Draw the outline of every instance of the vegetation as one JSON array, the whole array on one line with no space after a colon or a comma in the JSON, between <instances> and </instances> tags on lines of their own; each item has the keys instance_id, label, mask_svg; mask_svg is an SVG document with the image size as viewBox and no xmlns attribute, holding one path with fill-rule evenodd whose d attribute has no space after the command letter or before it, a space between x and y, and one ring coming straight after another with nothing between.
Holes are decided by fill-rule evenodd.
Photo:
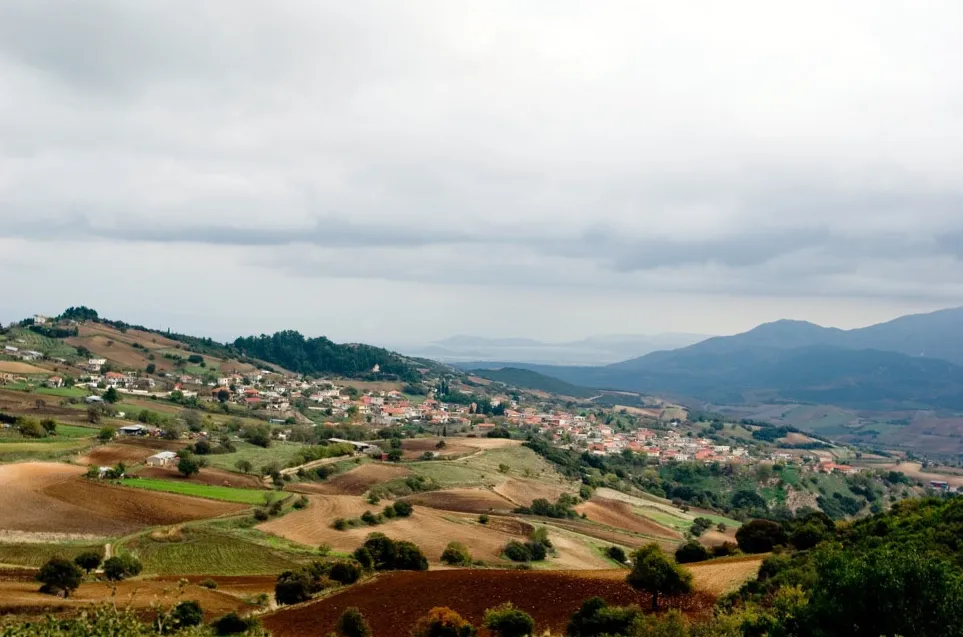
<instances>
[{"instance_id":1,"label":"vegetation","mask_svg":"<svg viewBox=\"0 0 963 637\"><path fill-rule=\"evenodd\" d=\"M58 557L54 557L41 567L36 576L36 580L42 583L41 592L54 594L63 593L64 598L68 598L70 593L79 587L83 578L83 572L80 567L68 560Z\"/></svg>"},{"instance_id":2,"label":"vegetation","mask_svg":"<svg viewBox=\"0 0 963 637\"><path fill-rule=\"evenodd\" d=\"M452 609L445 607L437 607L430 610L428 614L418 620L411 631L411 637L473 637L476 631L472 625Z\"/></svg>"},{"instance_id":3,"label":"vegetation","mask_svg":"<svg viewBox=\"0 0 963 637\"><path fill-rule=\"evenodd\" d=\"M375 570L409 570L422 571L428 569L428 563L426 558L418 547L411 542L403 541L395 541L380 533L371 533L361 548L368 553L368 558L355 552L355 557L361 565L370 562Z\"/></svg>"},{"instance_id":4,"label":"vegetation","mask_svg":"<svg viewBox=\"0 0 963 637\"><path fill-rule=\"evenodd\" d=\"M658 610L659 595L673 595L687 593L691 590L692 575L665 557L657 544L653 543L632 552L632 569L627 578L627 582L634 588L652 594L652 610Z\"/></svg>"},{"instance_id":5,"label":"vegetation","mask_svg":"<svg viewBox=\"0 0 963 637\"><path fill-rule=\"evenodd\" d=\"M96 551L86 551L74 557L74 563L88 574L99 567L103 559L101 553Z\"/></svg>"},{"instance_id":6,"label":"vegetation","mask_svg":"<svg viewBox=\"0 0 963 637\"><path fill-rule=\"evenodd\" d=\"M150 478L126 478L120 482L125 486L153 490L204 498L253 505L264 503L265 491L261 490L209 485Z\"/></svg>"},{"instance_id":7,"label":"vegetation","mask_svg":"<svg viewBox=\"0 0 963 637\"><path fill-rule=\"evenodd\" d=\"M483 624L494 637L525 637L535 634L535 623L530 615L516 608L509 602L485 612Z\"/></svg>"},{"instance_id":8,"label":"vegetation","mask_svg":"<svg viewBox=\"0 0 963 637\"><path fill-rule=\"evenodd\" d=\"M337 625L337 633L342 637L371 637L371 630L365 618L358 608L354 607L349 607L344 612L339 619Z\"/></svg>"},{"instance_id":9,"label":"vegetation","mask_svg":"<svg viewBox=\"0 0 963 637\"><path fill-rule=\"evenodd\" d=\"M117 581L138 575L142 570L142 564L138 559L129 554L122 554L124 555L114 556L104 561L103 566L104 574L108 580Z\"/></svg>"},{"instance_id":10,"label":"vegetation","mask_svg":"<svg viewBox=\"0 0 963 637\"><path fill-rule=\"evenodd\" d=\"M709 560L712 556L708 549L698 542L694 540L690 540L679 547L675 553L675 559L678 564L698 562Z\"/></svg>"},{"instance_id":11,"label":"vegetation","mask_svg":"<svg viewBox=\"0 0 963 637\"><path fill-rule=\"evenodd\" d=\"M446 547L441 556L441 561L446 564L453 566L469 566L472 562L472 558L471 554L466 546L459 542L450 542Z\"/></svg>"}]
</instances>

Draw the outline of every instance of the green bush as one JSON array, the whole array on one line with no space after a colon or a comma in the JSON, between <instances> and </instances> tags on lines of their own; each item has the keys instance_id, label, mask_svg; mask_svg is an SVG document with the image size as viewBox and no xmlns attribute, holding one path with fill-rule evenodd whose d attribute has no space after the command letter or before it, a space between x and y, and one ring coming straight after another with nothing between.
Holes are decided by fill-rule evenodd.
<instances>
[{"instance_id":1,"label":"green bush","mask_svg":"<svg viewBox=\"0 0 963 637\"><path fill-rule=\"evenodd\" d=\"M357 607L349 607L344 612L339 619L337 625L338 634L342 637L370 637L371 630L366 620Z\"/></svg>"},{"instance_id":2,"label":"green bush","mask_svg":"<svg viewBox=\"0 0 963 637\"><path fill-rule=\"evenodd\" d=\"M142 566L139 560L128 554L111 557L103 563L103 567L104 573L108 580L114 581L118 581L141 574Z\"/></svg>"},{"instance_id":3,"label":"green bush","mask_svg":"<svg viewBox=\"0 0 963 637\"><path fill-rule=\"evenodd\" d=\"M344 585L349 585L358 581L362 573L362 567L356 562L343 560L332 563L328 576L337 583Z\"/></svg>"},{"instance_id":4,"label":"green bush","mask_svg":"<svg viewBox=\"0 0 963 637\"><path fill-rule=\"evenodd\" d=\"M675 553L675 560L679 563L693 563L708 560L711 556L709 551L701 544L694 540L690 540L679 547Z\"/></svg>"},{"instance_id":5,"label":"green bush","mask_svg":"<svg viewBox=\"0 0 963 637\"><path fill-rule=\"evenodd\" d=\"M492 609L488 609L484 615L483 624L494 637L527 637L535 634L535 622L531 616L508 602Z\"/></svg>"},{"instance_id":6,"label":"green bush","mask_svg":"<svg viewBox=\"0 0 963 637\"><path fill-rule=\"evenodd\" d=\"M516 562L527 562L531 561L532 557L530 550L526 545L516 540L510 540L506 545L503 551L504 555L509 559Z\"/></svg>"},{"instance_id":7,"label":"green bush","mask_svg":"<svg viewBox=\"0 0 963 637\"><path fill-rule=\"evenodd\" d=\"M458 542L450 542L444 551L441 556L441 561L446 564L454 566L467 566L472 564L472 557L466 546Z\"/></svg>"},{"instance_id":8,"label":"green bush","mask_svg":"<svg viewBox=\"0 0 963 637\"><path fill-rule=\"evenodd\" d=\"M625 564L627 560L626 552L620 547L616 546L610 546L606 551L606 555L611 559L621 564Z\"/></svg>"}]
</instances>

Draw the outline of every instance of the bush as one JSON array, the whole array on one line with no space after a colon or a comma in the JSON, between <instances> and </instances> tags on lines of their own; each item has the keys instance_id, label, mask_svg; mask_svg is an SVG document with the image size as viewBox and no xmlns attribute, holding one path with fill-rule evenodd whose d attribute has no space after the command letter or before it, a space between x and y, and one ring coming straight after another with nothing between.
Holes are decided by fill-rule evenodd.
<instances>
[{"instance_id":1,"label":"bush","mask_svg":"<svg viewBox=\"0 0 963 637\"><path fill-rule=\"evenodd\" d=\"M221 636L240 634L246 632L256 625L256 621L252 619L246 619L241 617L235 612L231 612L217 619L212 625L216 635Z\"/></svg>"},{"instance_id":2,"label":"bush","mask_svg":"<svg viewBox=\"0 0 963 637\"><path fill-rule=\"evenodd\" d=\"M488 515L486 514L481 514L478 518L478 522L483 525L487 525L490 519Z\"/></svg>"},{"instance_id":3,"label":"bush","mask_svg":"<svg viewBox=\"0 0 963 637\"><path fill-rule=\"evenodd\" d=\"M529 553L531 561L541 561L547 558L547 549L546 545L540 542L532 541L525 544Z\"/></svg>"},{"instance_id":4,"label":"bush","mask_svg":"<svg viewBox=\"0 0 963 637\"><path fill-rule=\"evenodd\" d=\"M57 423L55 420L47 418L42 420L40 424L47 434L56 434Z\"/></svg>"},{"instance_id":5,"label":"bush","mask_svg":"<svg viewBox=\"0 0 963 637\"><path fill-rule=\"evenodd\" d=\"M690 592L692 577L690 573L682 569L678 565L666 558L657 544L653 543L636 550L632 555L633 567L626 580L633 588L652 594L652 608L657 611L659 596L663 594L670 595Z\"/></svg>"},{"instance_id":6,"label":"bush","mask_svg":"<svg viewBox=\"0 0 963 637\"><path fill-rule=\"evenodd\" d=\"M17 419L17 431L23 436L29 438L41 438L46 437L47 432L41 424L33 418L22 417Z\"/></svg>"},{"instance_id":7,"label":"bush","mask_svg":"<svg viewBox=\"0 0 963 637\"><path fill-rule=\"evenodd\" d=\"M173 628L183 628L197 626L202 623L204 616L203 610L199 602L195 600L185 600L177 604L170 613L170 617L173 623Z\"/></svg>"},{"instance_id":8,"label":"bush","mask_svg":"<svg viewBox=\"0 0 963 637\"><path fill-rule=\"evenodd\" d=\"M362 572L361 566L357 562L351 561L346 561L342 560L332 564L328 575L331 580L343 585L349 585L355 583L360 579Z\"/></svg>"},{"instance_id":9,"label":"bush","mask_svg":"<svg viewBox=\"0 0 963 637\"><path fill-rule=\"evenodd\" d=\"M707 560L711 557L710 552L701 544L694 540L690 540L678 548L675 553L675 559L679 564L699 562Z\"/></svg>"},{"instance_id":10,"label":"bush","mask_svg":"<svg viewBox=\"0 0 963 637\"><path fill-rule=\"evenodd\" d=\"M784 530L780 524L769 520L756 519L749 522L740 527L736 534L736 539L741 550L747 553L762 553L772 551L773 547L784 544L787 540Z\"/></svg>"},{"instance_id":11,"label":"bush","mask_svg":"<svg viewBox=\"0 0 963 637\"><path fill-rule=\"evenodd\" d=\"M101 564L102 558L101 553L94 551L88 551L77 555L74 559L74 563L89 574L89 573L97 568Z\"/></svg>"},{"instance_id":12,"label":"bush","mask_svg":"<svg viewBox=\"0 0 963 637\"><path fill-rule=\"evenodd\" d=\"M509 559L516 562L526 562L531 561L532 557L530 550L526 545L516 540L511 540L506 545L503 551L504 555Z\"/></svg>"},{"instance_id":13,"label":"bush","mask_svg":"<svg viewBox=\"0 0 963 637\"><path fill-rule=\"evenodd\" d=\"M458 542L450 542L444 551L441 556L441 561L446 564L454 566L467 566L472 564L472 557L466 546Z\"/></svg>"},{"instance_id":14,"label":"bush","mask_svg":"<svg viewBox=\"0 0 963 637\"><path fill-rule=\"evenodd\" d=\"M631 627L642 617L642 613L638 607L610 607L601 597L593 597L583 602L579 610L572 615L567 627L566 634L570 637L595 637L599 635L624 635L631 634Z\"/></svg>"},{"instance_id":15,"label":"bush","mask_svg":"<svg viewBox=\"0 0 963 637\"><path fill-rule=\"evenodd\" d=\"M262 522L268 520L270 516L267 510L262 507L254 508L253 516L256 520ZM338 520L334 521L337 522Z\"/></svg>"},{"instance_id":16,"label":"bush","mask_svg":"<svg viewBox=\"0 0 963 637\"><path fill-rule=\"evenodd\" d=\"M492 609L487 610L484 616L483 625L496 637L526 637L534 634L535 622L530 615L516 608L509 602Z\"/></svg>"},{"instance_id":17,"label":"bush","mask_svg":"<svg viewBox=\"0 0 963 637\"><path fill-rule=\"evenodd\" d=\"M419 548L410 542L404 541L394 541L380 533L372 533L366 540L363 546L370 554L375 570L427 570L428 566L427 560ZM358 561L363 564L360 559Z\"/></svg>"},{"instance_id":18,"label":"bush","mask_svg":"<svg viewBox=\"0 0 963 637\"><path fill-rule=\"evenodd\" d=\"M104 573L108 580L114 581L118 581L138 575L142 569L141 562L131 555L126 554L119 556L115 556L104 561L103 566Z\"/></svg>"},{"instance_id":19,"label":"bush","mask_svg":"<svg viewBox=\"0 0 963 637\"><path fill-rule=\"evenodd\" d=\"M115 430L110 427L103 427L98 434L98 440L102 442L107 442L113 439L115 435Z\"/></svg>"},{"instance_id":20,"label":"bush","mask_svg":"<svg viewBox=\"0 0 963 637\"><path fill-rule=\"evenodd\" d=\"M621 564L625 564L627 560L626 552L620 547L616 546L610 546L606 551L606 556L613 560L618 562Z\"/></svg>"},{"instance_id":21,"label":"bush","mask_svg":"<svg viewBox=\"0 0 963 637\"><path fill-rule=\"evenodd\" d=\"M198 583L199 586L213 590L217 590L218 586L217 582L212 579L206 579Z\"/></svg>"},{"instance_id":22,"label":"bush","mask_svg":"<svg viewBox=\"0 0 963 637\"><path fill-rule=\"evenodd\" d=\"M302 495L299 499L298 499L292 504L293 508L299 510L303 509L307 507L309 503L308 497Z\"/></svg>"},{"instance_id":23,"label":"bush","mask_svg":"<svg viewBox=\"0 0 963 637\"><path fill-rule=\"evenodd\" d=\"M712 548L712 557L724 557L734 555L738 549L737 545L731 542L725 542Z\"/></svg>"},{"instance_id":24,"label":"bush","mask_svg":"<svg viewBox=\"0 0 963 637\"><path fill-rule=\"evenodd\" d=\"M306 601L311 598L312 580L304 571L284 571L278 577L276 581L274 594L276 602L280 605L284 605L295 604Z\"/></svg>"},{"instance_id":25,"label":"bush","mask_svg":"<svg viewBox=\"0 0 963 637\"><path fill-rule=\"evenodd\" d=\"M34 578L43 584L40 592L57 594L62 591L66 600L70 593L78 588L83 578L83 572L80 567L72 562L60 557L53 557L42 566Z\"/></svg>"},{"instance_id":26,"label":"bush","mask_svg":"<svg viewBox=\"0 0 963 637\"><path fill-rule=\"evenodd\" d=\"M411 637L471 637L476 633L473 626L452 609L445 607L437 607L430 610L428 614L419 619L411 631Z\"/></svg>"},{"instance_id":27,"label":"bush","mask_svg":"<svg viewBox=\"0 0 963 637\"><path fill-rule=\"evenodd\" d=\"M413 506L409 502L405 501L399 501L394 503L393 507L395 512L398 517L408 517L412 514L413 510Z\"/></svg>"},{"instance_id":28,"label":"bush","mask_svg":"<svg viewBox=\"0 0 963 637\"><path fill-rule=\"evenodd\" d=\"M375 565L373 557L370 551L365 547L360 547L351 554L355 561L359 564L361 568L367 571L374 569Z\"/></svg>"},{"instance_id":29,"label":"bush","mask_svg":"<svg viewBox=\"0 0 963 637\"><path fill-rule=\"evenodd\" d=\"M338 634L344 637L370 637L371 630L366 620L357 607L349 607L344 612L339 619L337 625Z\"/></svg>"},{"instance_id":30,"label":"bush","mask_svg":"<svg viewBox=\"0 0 963 637\"><path fill-rule=\"evenodd\" d=\"M180 473L186 477L189 477L200 472L201 466L200 462L191 456L182 456L178 462L177 468Z\"/></svg>"},{"instance_id":31,"label":"bush","mask_svg":"<svg viewBox=\"0 0 963 637\"><path fill-rule=\"evenodd\" d=\"M370 526L373 526L381 523L381 519L370 511L365 511L360 517L361 521Z\"/></svg>"}]
</instances>

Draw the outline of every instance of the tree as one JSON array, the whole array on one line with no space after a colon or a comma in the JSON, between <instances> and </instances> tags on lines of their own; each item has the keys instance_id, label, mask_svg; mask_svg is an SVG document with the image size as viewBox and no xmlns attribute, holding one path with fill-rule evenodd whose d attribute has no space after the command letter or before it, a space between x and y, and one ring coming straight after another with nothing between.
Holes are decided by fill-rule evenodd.
<instances>
[{"instance_id":1,"label":"tree","mask_svg":"<svg viewBox=\"0 0 963 637\"><path fill-rule=\"evenodd\" d=\"M569 637L595 637L599 635L622 635L631 634L631 628L638 621L642 614L637 606L625 607L610 607L601 597L593 597L583 602L579 610L573 614L567 626L566 633Z\"/></svg>"},{"instance_id":2,"label":"tree","mask_svg":"<svg viewBox=\"0 0 963 637\"><path fill-rule=\"evenodd\" d=\"M177 467L179 472L186 477L189 477L198 473L199 473L201 466L199 461L192 456L184 456L180 458Z\"/></svg>"},{"instance_id":3,"label":"tree","mask_svg":"<svg viewBox=\"0 0 963 637\"><path fill-rule=\"evenodd\" d=\"M386 456L388 461L393 462L399 462L402 458L403 452L399 449L393 449L388 452Z\"/></svg>"},{"instance_id":4,"label":"tree","mask_svg":"<svg viewBox=\"0 0 963 637\"><path fill-rule=\"evenodd\" d=\"M476 634L473 626L452 609L445 607L435 607L430 610L428 614L419 619L411 631L412 637L471 637Z\"/></svg>"},{"instance_id":5,"label":"tree","mask_svg":"<svg viewBox=\"0 0 963 637\"><path fill-rule=\"evenodd\" d=\"M747 553L762 553L771 551L774 546L785 544L787 540L782 525L769 520L755 519L741 526L736 533L736 539L740 549Z\"/></svg>"},{"instance_id":6,"label":"tree","mask_svg":"<svg viewBox=\"0 0 963 637\"><path fill-rule=\"evenodd\" d=\"M56 434L57 425L56 421L48 418L41 421L41 425L48 435Z\"/></svg>"},{"instance_id":7,"label":"tree","mask_svg":"<svg viewBox=\"0 0 963 637\"><path fill-rule=\"evenodd\" d=\"M145 372L148 374L154 374L156 370L156 365L153 363L149 363L145 368Z\"/></svg>"},{"instance_id":8,"label":"tree","mask_svg":"<svg viewBox=\"0 0 963 637\"><path fill-rule=\"evenodd\" d=\"M349 585L357 582L361 575L362 571L361 566L355 561L340 560L331 565L330 570L328 575L330 579L343 585Z\"/></svg>"},{"instance_id":9,"label":"tree","mask_svg":"<svg viewBox=\"0 0 963 637\"><path fill-rule=\"evenodd\" d=\"M441 555L441 561L446 564L454 566L466 566L472 564L472 557L469 551L465 545L459 542L450 542Z\"/></svg>"},{"instance_id":10,"label":"tree","mask_svg":"<svg viewBox=\"0 0 963 637\"><path fill-rule=\"evenodd\" d=\"M115 556L108 559L103 563L104 573L108 580L117 581L138 575L142 569L142 565L137 559L130 555Z\"/></svg>"},{"instance_id":11,"label":"tree","mask_svg":"<svg viewBox=\"0 0 963 637\"><path fill-rule=\"evenodd\" d=\"M114 438L115 434L115 429L108 427L103 427L98 434L98 440L102 442L108 442Z\"/></svg>"},{"instance_id":12,"label":"tree","mask_svg":"<svg viewBox=\"0 0 963 637\"><path fill-rule=\"evenodd\" d=\"M413 506L408 502L403 500L394 503L393 508L397 517L408 517L412 514L413 510Z\"/></svg>"},{"instance_id":13,"label":"tree","mask_svg":"<svg viewBox=\"0 0 963 637\"><path fill-rule=\"evenodd\" d=\"M711 555L709 551L701 544L694 540L690 540L678 548L675 553L675 561L681 564L686 563L700 562L710 559Z\"/></svg>"},{"instance_id":14,"label":"tree","mask_svg":"<svg viewBox=\"0 0 963 637\"><path fill-rule=\"evenodd\" d=\"M253 468L252 462L242 458L235 463L235 467L240 471L246 474L250 472Z\"/></svg>"},{"instance_id":15,"label":"tree","mask_svg":"<svg viewBox=\"0 0 963 637\"><path fill-rule=\"evenodd\" d=\"M104 393L102 397L103 401L108 403L113 404L120 400L120 396L115 387L111 386Z\"/></svg>"},{"instance_id":16,"label":"tree","mask_svg":"<svg viewBox=\"0 0 963 637\"><path fill-rule=\"evenodd\" d=\"M510 540L503 550L505 556L512 561L521 562L528 562L533 558L528 547L524 544L516 540Z\"/></svg>"},{"instance_id":17,"label":"tree","mask_svg":"<svg viewBox=\"0 0 963 637\"><path fill-rule=\"evenodd\" d=\"M623 565L626 563L627 559L625 552L621 547L617 546L610 546L606 551L606 555L611 559Z\"/></svg>"},{"instance_id":18,"label":"tree","mask_svg":"<svg viewBox=\"0 0 963 637\"><path fill-rule=\"evenodd\" d=\"M199 602L195 600L185 600L177 604L171 612L170 617L173 622L173 628L177 629L190 627L199 625L203 622L204 616L203 610Z\"/></svg>"},{"instance_id":19,"label":"tree","mask_svg":"<svg viewBox=\"0 0 963 637\"><path fill-rule=\"evenodd\" d=\"M46 437L47 433L43 426L35 419L27 417L21 417L17 419L17 428L19 433L23 436L29 438L41 438Z\"/></svg>"},{"instance_id":20,"label":"tree","mask_svg":"<svg viewBox=\"0 0 963 637\"><path fill-rule=\"evenodd\" d=\"M358 608L354 607L349 607L344 612L339 619L337 625L337 632L342 637L370 637L371 630L365 618Z\"/></svg>"},{"instance_id":21,"label":"tree","mask_svg":"<svg viewBox=\"0 0 963 637\"><path fill-rule=\"evenodd\" d=\"M74 563L88 573L94 570L101 564L102 558L101 554L95 551L88 551L77 555L74 559Z\"/></svg>"},{"instance_id":22,"label":"tree","mask_svg":"<svg viewBox=\"0 0 963 637\"><path fill-rule=\"evenodd\" d=\"M486 610L482 624L496 637L526 637L534 634L535 623L532 617L527 613L518 609L509 602L495 608Z\"/></svg>"},{"instance_id":23,"label":"tree","mask_svg":"<svg viewBox=\"0 0 963 637\"><path fill-rule=\"evenodd\" d=\"M284 571L278 576L275 586L275 600L279 605L296 604L307 600L311 598L311 589L312 585L311 578L303 571Z\"/></svg>"},{"instance_id":24,"label":"tree","mask_svg":"<svg viewBox=\"0 0 963 637\"><path fill-rule=\"evenodd\" d=\"M636 550L632 555L632 569L627 577L627 581L633 588L652 594L652 609L657 611L659 595L671 595L687 593L691 590L692 575L673 562L666 558L657 544L653 543Z\"/></svg>"},{"instance_id":25,"label":"tree","mask_svg":"<svg viewBox=\"0 0 963 637\"><path fill-rule=\"evenodd\" d=\"M270 447L271 441L270 432L268 428L264 426L252 426L254 427L249 427L242 432L241 437L245 439L251 444L265 448Z\"/></svg>"},{"instance_id":26,"label":"tree","mask_svg":"<svg viewBox=\"0 0 963 637\"><path fill-rule=\"evenodd\" d=\"M181 414L182 419L188 427L189 430L193 432L198 432L202 430L203 421L200 414L197 410L189 409L185 409Z\"/></svg>"},{"instance_id":27,"label":"tree","mask_svg":"<svg viewBox=\"0 0 963 637\"><path fill-rule=\"evenodd\" d=\"M100 422L103 411L101 407L97 405L89 405L86 413L87 421L92 424L97 424Z\"/></svg>"},{"instance_id":28,"label":"tree","mask_svg":"<svg viewBox=\"0 0 963 637\"><path fill-rule=\"evenodd\" d=\"M246 632L255 625L255 620L251 620L240 617L237 613L233 611L213 621L212 626L216 635L221 636L234 635Z\"/></svg>"},{"instance_id":29,"label":"tree","mask_svg":"<svg viewBox=\"0 0 963 637\"><path fill-rule=\"evenodd\" d=\"M82 582L83 572L76 564L60 557L54 557L42 566L36 576L36 580L42 583L41 592L57 594L62 591L66 600L70 593L78 588Z\"/></svg>"}]
</instances>

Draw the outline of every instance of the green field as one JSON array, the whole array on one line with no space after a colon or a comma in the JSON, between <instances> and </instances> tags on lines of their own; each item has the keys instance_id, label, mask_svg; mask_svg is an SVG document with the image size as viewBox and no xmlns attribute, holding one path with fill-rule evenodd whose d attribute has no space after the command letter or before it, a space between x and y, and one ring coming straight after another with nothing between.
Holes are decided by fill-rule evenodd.
<instances>
[{"instance_id":1,"label":"green field","mask_svg":"<svg viewBox=\"0 0 963 637\"><path fill-rule=\"evenodd\" d=\"M77 387L42 387L38 385L21 382L11 384L4 386L4 389L15 391L20 391L38 395L53 396L63 398L84 398L92 393L85 388Z\"/></svg>"},{"instance_id":2,"label":"green field","mask_svg":"<svg viewBox=\"0 0 963 637\"><path fill-rule=\"evenodd\" d=\"M77 350L60 340L49 338L36 333L28 329L20 328L14 328L9 333L7 341L23 349L40 351L48 357L74 359L78 357Z\"/></svg>"},{"instance_id":3,"label":"green field","mask_svg":"<svg viewBox=\"0 0 963 637\"><path fill-rule=\"evenodd\" d=\"M148 535L139 536L124 544L123 549L136 555L143 564L145 573L179 575L246 575L274 574L293 569L319 555L312 552L295 552L266 541L257 541L233 532L207 527L186 527L176 540L154 540ZM252 537L257 533L247 533Z\"/></svg>"},{"instance_id":4,"label":"green field","mask_svg":"<svg viewBox=\"0 0 963 637\"><path fill-rule=\"evenodd\" d=\"M295 465L305 445L293 443L273 441L270 447L264 448L244 442L236 443L237 451L233 453L212 455L208 456L210 466L237 472L236 464L239 460L244 459L252 463L255 471L259 471L263 467L272 463L276 463L282 468Z\"/></svg>"},{"instance_id":5,"label":"green field","mask_svg":"<svg viewBox=\"0 0 963 637\"><path fill-rule=\"evenodd\" d=\"M124 486L178 494L250 505L264 504L266 496L270 497L273 492L263 490L216 486L149 478L127 478L120 481Z\"/></svg>"},{"instance_id":6,"label":"green field","mask_svg":"<svg viewBox=\"0 0 963 637\"><path fill-rule=\"evenodd\" d=\"M35 438L25 437L13 429L0 430L0 444L54 444L60 442L67 442L90 438L97 434L99 430L75 425L58 424L55 434L40 438Z\"/></svg>"},{"instance_id":7,"label":"green field","mask_svg":"<svg viewBox=\"0 0 963 637\"><path fill-rule=\"evenodd\" d=\"M483 485L491 486L499 484L509 477L534 479L557 486L567 487L571 485L547 462L528 448L518 446L489 450L457 460L445 461L440 460L404 463L414 473L434 480L444 487ZM502 473L498 467L503 464L509 467L508 472Z\"/></svg>"},{"instance_id":8,"label":"green field","mask_svg":"<svg viewBox=\"0 0 963 637\"><path fill-rule=\"evenodd\" d=\"M103 554L104 544L74 543L55 544L49 543L16 543L12 544L0 543L0 564L14 566L39 567L53 557L63 557L71 560L82 552L93 551Z\"/></svg>"}]
</instances>

